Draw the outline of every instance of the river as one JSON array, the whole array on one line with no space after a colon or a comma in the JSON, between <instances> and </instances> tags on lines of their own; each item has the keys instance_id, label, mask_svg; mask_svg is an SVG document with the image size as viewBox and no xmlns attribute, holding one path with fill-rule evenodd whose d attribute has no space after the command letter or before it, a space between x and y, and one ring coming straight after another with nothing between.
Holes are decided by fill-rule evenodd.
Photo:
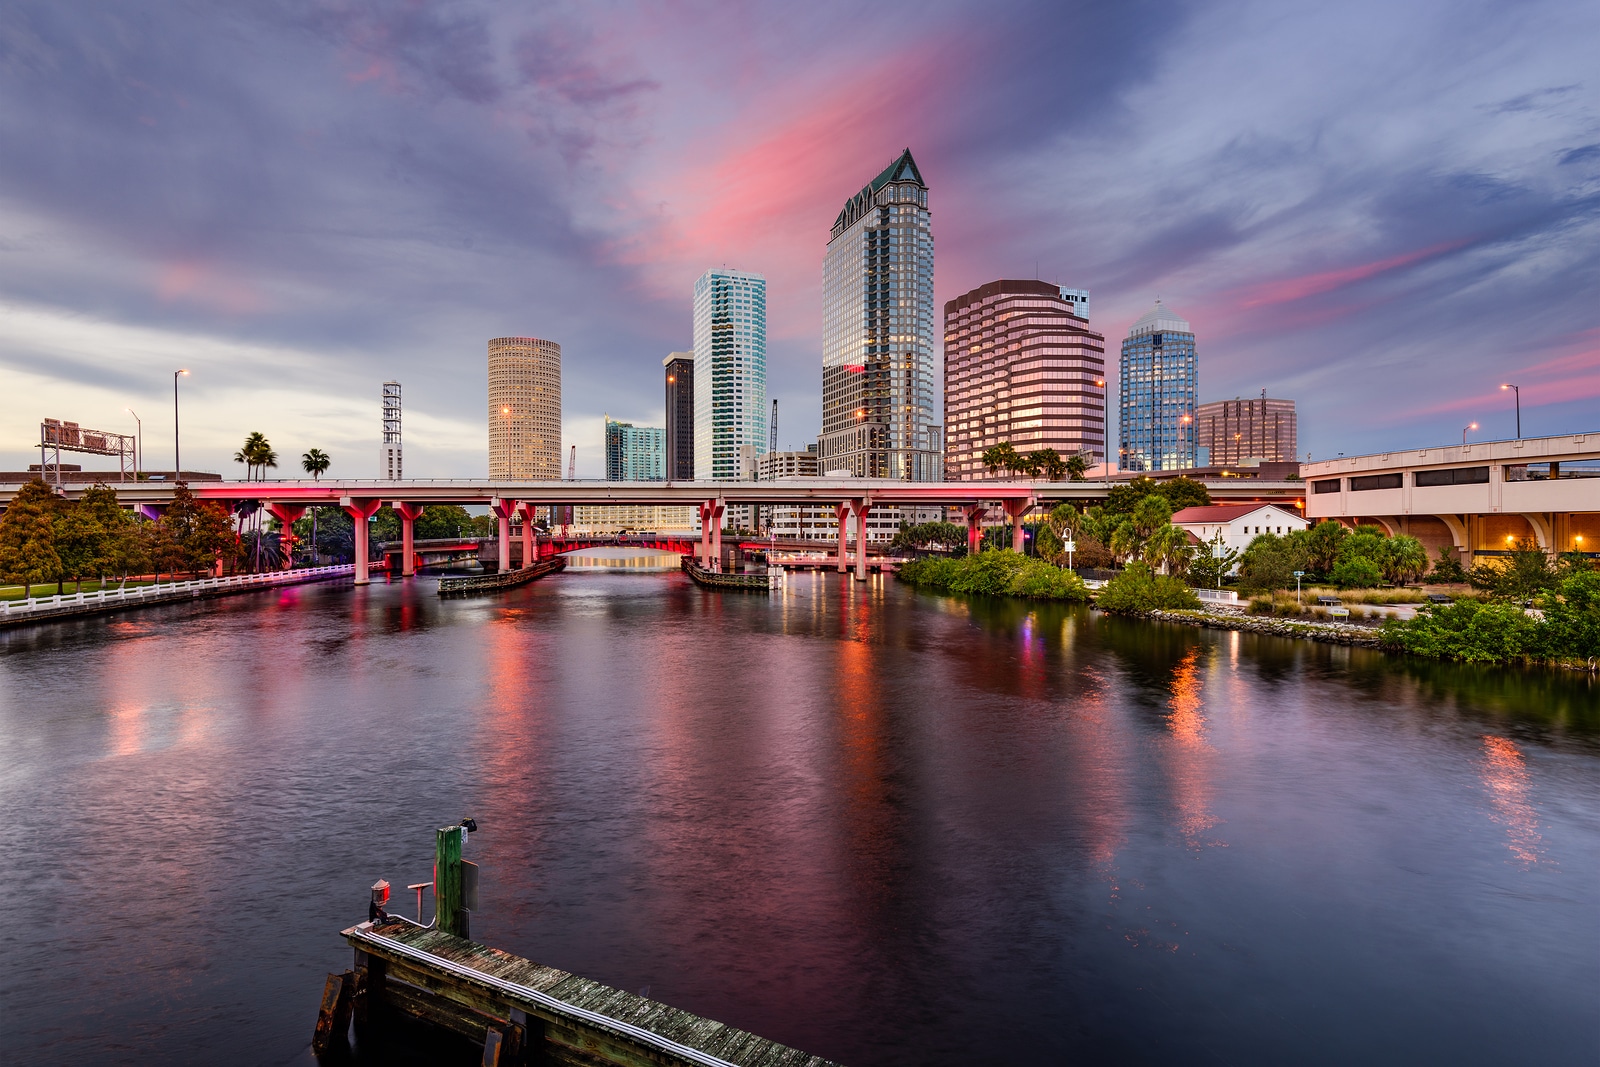
<instances>
[{"instance_id":1,"label":"river","mask_svg":"<svg viewBox=\"0 0 1600 1067\"><path fill-rule=\"evenodd\" d=\"M774 596L703 592L678 574L564 573L498 598L438 601L430 583L306 586L0 633L0 826L7 916L0 935L0 1058L9 1063L305 1063L324 974L350 966L339 930L365 917L366 886L384 876L409 914L405 883L428 879L434 827L476 817L468 855L484 869L477 939L853 1065L1064 1062L1281 1064L1594 1063L1600 1055L1600 687L1590 676L1422 664L1365 651L1097 616L1086 608L926 597L883 577L861 585L833 574L796 575Z\"/></svg>"}]
</instances>

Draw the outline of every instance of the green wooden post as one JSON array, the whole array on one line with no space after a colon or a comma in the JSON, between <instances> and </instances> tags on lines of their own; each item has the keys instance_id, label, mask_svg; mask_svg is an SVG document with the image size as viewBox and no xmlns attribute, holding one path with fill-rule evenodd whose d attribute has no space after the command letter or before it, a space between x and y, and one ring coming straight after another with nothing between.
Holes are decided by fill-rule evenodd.
<instances>
[{"instance_id":1,"label":"green wooden post","mask_svg":"<svg viewBox=\"0 0 1600 1067\"><path fill-rule=\"evenodd\" d=\"M460 935L460 910L463 904L461 863L463 828L457 825L439 829L436 836L435 895L437 914L437 927L440 931Z\"/></svg>"}]
</instances>

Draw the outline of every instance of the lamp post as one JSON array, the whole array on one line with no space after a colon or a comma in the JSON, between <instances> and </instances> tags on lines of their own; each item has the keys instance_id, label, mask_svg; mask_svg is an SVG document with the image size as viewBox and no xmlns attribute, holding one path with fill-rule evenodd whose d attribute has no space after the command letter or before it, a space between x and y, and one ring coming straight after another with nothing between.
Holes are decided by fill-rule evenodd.
<instances>
[{"instance_id":1,"label":"lamp post","mask_svg":"<svg viewBox=\"0 0 1600 1067\"><path fill-rule=\"evenodd\" d=\"M174 482L181 481L181 460L179 430L179 402L178 379L190 373L187 369L174 370L174 447L175 461Z\"/></svg>"},{"instance_id":2,"label":"lamp post","mask_svg":"<svg viewBox=\"0 0 1600 1067\"><path fill-rule=\"evenodd\" d=\"M1516 416L1516 439L1521 440L1520 417L1520 389L1516 384L1505 383L1500 386L1501 391L1512 390L1514 393Z\"/></svg>"},{"instance_id":3,"label":"lamp post","mask_svg":"<svg viewBox=\"0 0 1600 1067\"><path fill-rule=\"evenodd\" d=\"M135 419L136 423L135 479L137 483L143 455L142 444L142 422L130 406L124 409Z\"/></svg>"},{"instance_id":4,"label":"lamp post","mask_svg":"<svg viewBox=\"0 0 1600 1067\"><path fill-rule=\"evenodd\" d=\"M1463 428L1463 446L1465 447L1467 443L1467 434L1471 431L1475 431L1478 429L1478 425L1475 421Z\"/></svg>"}]
</instances>

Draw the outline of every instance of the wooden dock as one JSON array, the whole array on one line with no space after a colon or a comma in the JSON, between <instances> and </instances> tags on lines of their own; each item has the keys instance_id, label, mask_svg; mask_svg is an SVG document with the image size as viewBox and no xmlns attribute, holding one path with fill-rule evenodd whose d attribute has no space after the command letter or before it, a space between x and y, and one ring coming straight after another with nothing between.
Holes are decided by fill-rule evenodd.
<instances>
[{"instance_id":1,"label":"wooden dock","mask_svg":"<svg viewBox=\"0 0 1600 1067\"><path fill-rule=\"evenodd\" d=\"M783 579L782 569L771 568L763 572L728 572L712 571L700 566L691 556L683 556L682 569L698 584L704 587L727 590L768 592L781 586Z\"/></svg>"},{"instance_id":2,"label":"wooden dock","mask_svg":"<svg viewBox=\"0 0 1600 1067\"><path fill-rule=\"evenodd\" d=\"M355 953L354 971L331 977L323 1011L333 1030L354 1014L358 1038L403 1021L418 1022L454 1033L469 1042L473 1061L489 1065L529 1064L657 1067L838 1067L828 1061L729 1026L435 929L425 929L401 918L362 924L342 931Z\"/></svg>"},{"instance_id":3,"label":"wooden dock","mask_svg":"<svg viewBox=\"0 0 1600 1067\"><path fill-rule=\"evenodd\" d=\"M454 577L442 577L439 582L439 596L445 598L463 597L499 591L517 587L552 573L565 569L567 562L564 556L557 556L520 569L504 572Z\"/></svg>"}]
</instances>

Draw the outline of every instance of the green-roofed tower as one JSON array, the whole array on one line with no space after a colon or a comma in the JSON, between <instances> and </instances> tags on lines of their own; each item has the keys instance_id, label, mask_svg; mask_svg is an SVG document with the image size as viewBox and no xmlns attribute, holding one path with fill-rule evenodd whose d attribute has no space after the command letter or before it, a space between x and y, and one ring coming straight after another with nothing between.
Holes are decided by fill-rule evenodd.
<instances>
[{"instance_id":1,"label":"green-roofed tower","mask_svg":"<svg viewBox=\"0 0 1600 1067\"><path fill-rule=\"evenodd\" d=\"M943 480L942 393L933 299L933 249L927 187L908 148L846 203L833 224L824 261L823 422L820 443L822 471L847 470L859 476L922 480Z\"/></svg>"}]
</instances>

